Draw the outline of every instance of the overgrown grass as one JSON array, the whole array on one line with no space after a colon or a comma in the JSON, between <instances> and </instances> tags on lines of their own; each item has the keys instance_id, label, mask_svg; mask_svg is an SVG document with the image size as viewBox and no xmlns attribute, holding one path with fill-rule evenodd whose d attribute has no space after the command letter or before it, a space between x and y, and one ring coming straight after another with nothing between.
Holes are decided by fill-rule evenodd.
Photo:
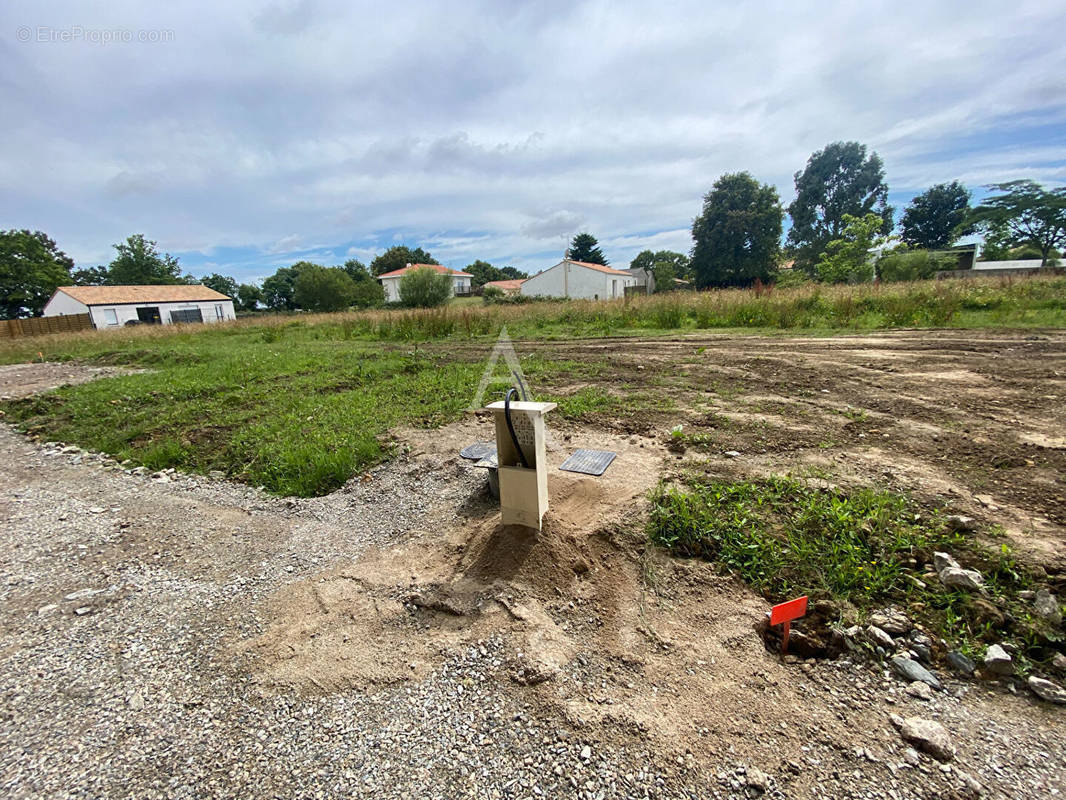
<instances>
[{"instance_id":1,"label":"overgrown grass","mask_svg":"<svg viewBox=\"0 0 1066 800\"><path fill-rule=\"evenodd\" d=\"M236 323L212 326L211 336L244 336L250 328L266 343L283 340L302 328L301 337L323 340L409 342L434 340L495 338L504 326L514 338L551 339L716 330L804 331L869 330L904 327L1066 327L1066 277L1040 277L1019 279L978 277L962 280L850 286L806 285L787 289L729 290L678 293L605 301L538 302L526 305L452 305L430 310L394 310L291 316L256 316ZM37 358L96 356L109 345L125 351L140 341L146 349L177 346L203 334L202 329L153 326L46 336L5 342L0 346L0 362L25 361Z\"/></svg>"},{"instance_id":2,"label":"overgrown grass","mask_svg":"<svg viewBox=\"0 0 1066 800\"><path fill-rule=\"evenodd\" d=\"M694 481L685 488L661 486L653 493L648 530L649 539L677 555L710 560L745 581L773 603L804 594L848 604L861 611L893 603L901 604L932 630L970 653L984 652L980 642L1014 640L1019 646L1022 659L1047 657L1061 641L1061 634L1034 617L1029 606L1017 599L1017 591L1032 584L1029 572L1016 562L1005 544L996 549L983 548L970 538L949 531L939 513L919 510L907 497L869 487L848 493L814 486L791 477L774 477L761 481ZM980 595L945 588L936 579L923 581L915 567L929 561L934 550L947 550L982 570L990 597L1011 613L1009 631L988 620Z\"/></svg>"}]
</instances>

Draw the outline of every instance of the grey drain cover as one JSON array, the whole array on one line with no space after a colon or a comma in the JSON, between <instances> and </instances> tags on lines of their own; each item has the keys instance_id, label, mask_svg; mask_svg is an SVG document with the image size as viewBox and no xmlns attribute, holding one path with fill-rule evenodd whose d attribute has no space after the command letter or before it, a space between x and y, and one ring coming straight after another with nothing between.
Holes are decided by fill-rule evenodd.
<instances>
[{"instance_id":1,"label":"grey drain cover","mask_svg":"<svg viewBox=\"0 0 1066 800\"><path fill-rule=\"evenodd\" d=\"M560 470L568 471L598 476L603 474L616 456L616 452L585 449L579 449L560 465Z\"/></svg>"},{"instance_id":2,"label":"grey drain cover","mask_svg":"<svg viewBox=\"0 0 1066 800\"><path fill-rule=\"evenodd\" d=\"M477 442L462 449L460 452L461 457L475 461L479 461L490 456L496 457L496 447L494 443L490 442Z\"/></svg>"}]
</instances>

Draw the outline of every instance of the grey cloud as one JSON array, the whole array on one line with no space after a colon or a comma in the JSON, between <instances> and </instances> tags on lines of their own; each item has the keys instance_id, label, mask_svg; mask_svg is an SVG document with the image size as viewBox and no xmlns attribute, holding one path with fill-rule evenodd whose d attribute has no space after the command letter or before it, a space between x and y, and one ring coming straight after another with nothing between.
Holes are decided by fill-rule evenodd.
<instances>
[{"instance_id":1,"label":"grey cloud","mask_svg":"<svg viewBox=\"0 0 1066 800\"><path fill-rule=\"evenodd\" d=\"M573 234L584 222L584 216L565 210L558 210L541 215L522 226L521 231L524 235L534 239L548 239Z\"/></svg>"}]
</instances>

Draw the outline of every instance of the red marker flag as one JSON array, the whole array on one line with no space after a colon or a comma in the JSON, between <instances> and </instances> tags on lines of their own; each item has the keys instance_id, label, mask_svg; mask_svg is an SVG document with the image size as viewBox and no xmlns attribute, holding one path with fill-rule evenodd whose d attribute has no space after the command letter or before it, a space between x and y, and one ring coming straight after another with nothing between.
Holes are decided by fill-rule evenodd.
<instances>
[{"instance_id":1,"label":"red marker flag","mask_svg":"<svg viewBox=\"0 0 1066 800\"><path fill-rule=\"evenodd\" d=\"M782 654L786 652L789 639L791 621L806 615L808 597L804 596L790 601L772 606L770 614L770 625L783 624Z\"/></svg>"}]
</instances>

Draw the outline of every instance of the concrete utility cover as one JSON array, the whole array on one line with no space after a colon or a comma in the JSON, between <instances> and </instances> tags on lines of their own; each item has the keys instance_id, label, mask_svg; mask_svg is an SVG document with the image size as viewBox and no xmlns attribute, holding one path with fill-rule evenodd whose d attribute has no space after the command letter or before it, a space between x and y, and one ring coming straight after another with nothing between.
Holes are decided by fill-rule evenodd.
<instances>
[{"instance_id":1,"label":"concrete utility cover","mask_svg":"<svg viewBox=\"0 0 1066 800\"><path fill-rule=\"evenodd\" d=\"M477 442L463 448L460 452L461 457L475 461L479 461L489 457L495 458L496 454L496 447L495 443L489 442Z\"/></svg>"},{"instance_id":2,"label":"concrete utility cover","mask_svg":"<svg viewBox=\"0 0 1066 800\"><path fill-rule=\"evenodd\" d=\"M616 457L616 452L585 449L579 449L559 466L561 470L575 472L597 476L602 475Z\"/></svg>"}]
</instances>

